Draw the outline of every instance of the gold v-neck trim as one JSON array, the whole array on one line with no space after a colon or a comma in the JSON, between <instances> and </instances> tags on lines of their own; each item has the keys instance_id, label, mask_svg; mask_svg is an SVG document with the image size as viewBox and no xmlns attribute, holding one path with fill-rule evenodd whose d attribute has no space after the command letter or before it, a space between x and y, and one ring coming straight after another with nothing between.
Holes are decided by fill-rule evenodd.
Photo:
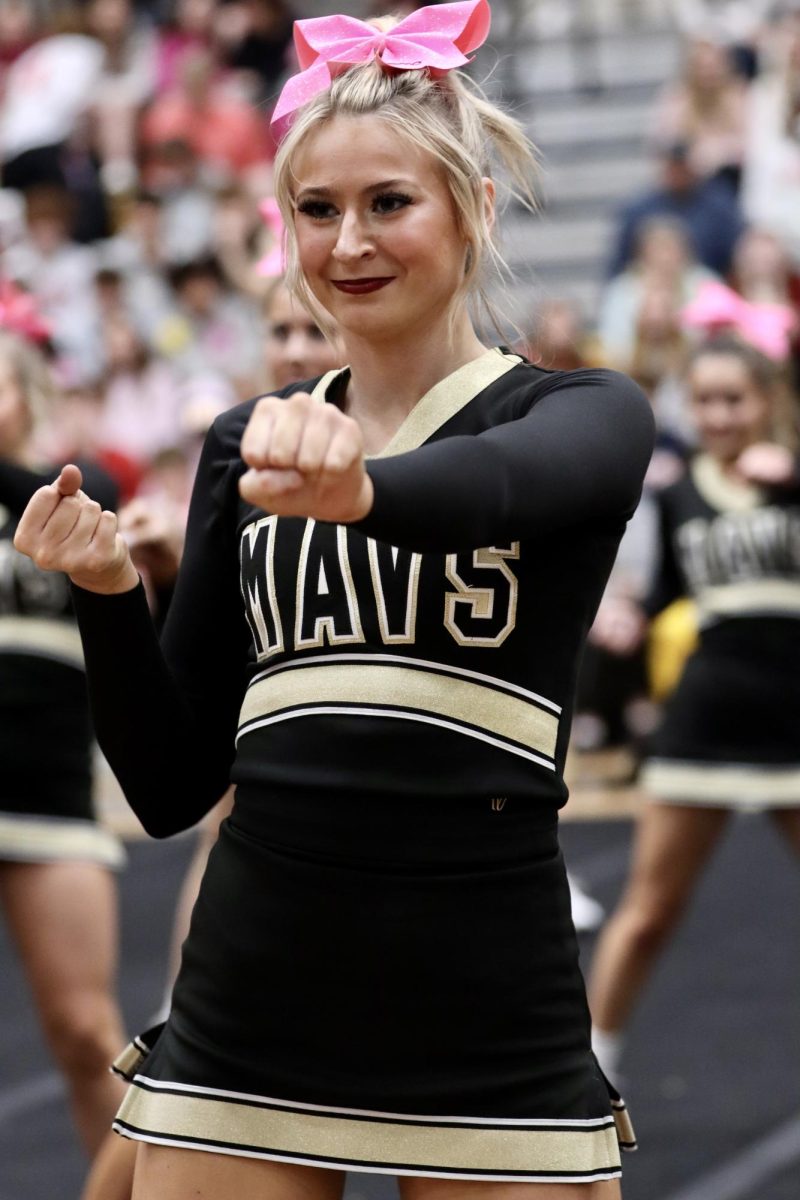
<instances>
[{"instance_id":1,"label":"gold v-neck trim","mask_svg":"<svg viewBox=\"0 0 800 1200\"><path fill-rule=\"evenodd\" d=\"M739 481L725 474L717 461L707 454L699 454L691 463L691 475L696 488L702 497L713 507L722 512L742 512L752 510L765 502L765 495L762 489L755 485Z\"/></svg>"},{"instance_id":2,"label":"gold v-neck trim","mask_svg":"<svg viewBox=\"0 0 800 1200\"><path fill-rule=\"evenodd\" d=\"M524 360L520 356L508 353L496 347L460 367L433 386L417 403L382 451L368 458L378 458L396 455L419 447L481 392ZM319 403L325 402L332 386L349 368L327 372L312 390L312 399Z\"/></svg>"}]
</instances>

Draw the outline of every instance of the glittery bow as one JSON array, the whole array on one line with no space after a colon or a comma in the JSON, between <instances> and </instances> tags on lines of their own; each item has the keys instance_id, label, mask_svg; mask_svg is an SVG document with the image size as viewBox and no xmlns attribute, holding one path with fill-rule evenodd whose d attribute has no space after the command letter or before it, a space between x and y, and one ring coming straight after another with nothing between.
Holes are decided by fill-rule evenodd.
<instances>
[{"instance_id":1,"label":"glittery bow","mask_svg":"<svg viewBox=\"0 0 800 1200\"><path fill-rule=\"evenodd\" d=\"M682 309L681 316L685 326L698 328L710 334L727 328L772 359L785 360L790 351L790 336L796 325L795 313L788 306L770 303L750 303L724 284L708 281L701 286L694 300Z\"/></svg>"},{"instance_id":2,"label":"glittery bow","mask_svg":"<svg viewBox=\"0 0 800 1200\"><path fill-rule=\"evenodd\" d=\"M8 280L0 280L0 328L5 329L29 341L40 344L47 341L51 335L51 329L38 313L34 298L28 293L23 291Z\"/></svg>"},{"instance_id":3,"label":"glittery bow","mask_svg":"<svg viewBox=\"0 0 800 1200\"><path fill-rule=\"evenodd\" d=\"M285 226L276 200L272 197L268 197L259 204L259 214L273 236L273 244L267 253L256 265L256 273L262 277L274 278L283 275L286 269L285 248Z\"/></svg>"},{"instance_id":4,"label":"glittery bow","mask_svg":"<svg viewBox=\"0 0 800 1200\"><path fill-rule=\"evenodd\" d=\"M485 42L492 18L487 0L466 0L462 2L422 7L385 32L356 18L340 15L295 21L294 29L295 48L301 71L285 83L272 116L272 129L278 141L285 135L297 110L327 88L340 69L377 58L387 67L396 70L429 69L432 73L445 72L469 63L468 54Z\"/></svg>"}]
</instances>

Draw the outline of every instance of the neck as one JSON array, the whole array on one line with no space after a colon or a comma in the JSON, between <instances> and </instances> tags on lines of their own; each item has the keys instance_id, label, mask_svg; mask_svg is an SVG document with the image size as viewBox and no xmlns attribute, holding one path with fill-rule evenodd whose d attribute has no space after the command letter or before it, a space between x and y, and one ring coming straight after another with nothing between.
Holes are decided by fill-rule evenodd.
<instances>
[{"instance_id":1,"label":"neck","mask_svg":"<svg viewBox=\"0 0 800 1200\"><path fill-rule=\"evenodd\" d=\"M415 330L411 335L376 341L349 334L344 338L351 374L346 400L346 411L360 423L369 453L377 452L386 443L424 395L436 384L462 366L481 356L488 349L478 338L465 312L450 333L444 323L422 336Z\"/></svg>"}]
</instances>

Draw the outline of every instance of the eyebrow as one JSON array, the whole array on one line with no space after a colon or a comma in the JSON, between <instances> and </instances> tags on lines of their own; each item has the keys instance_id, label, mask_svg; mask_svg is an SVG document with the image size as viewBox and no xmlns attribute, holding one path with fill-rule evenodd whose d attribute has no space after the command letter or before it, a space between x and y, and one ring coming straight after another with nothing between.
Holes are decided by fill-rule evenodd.
<instances>
[{"instance_id":1,"label":"eyebrow","mask_svg":"<svg viewBox=\"0 0 800 1200\"><path fill-rule=\"evenodd\" d=\"M371 185L363 189L363 194L369 195L400 187L408 188L412 185L409 180L391 179ZM297 200L314 197L327 198L335 194L335 189L321 186L314 186L301 189L297 196Z\"/></svg>"}]
</instances>

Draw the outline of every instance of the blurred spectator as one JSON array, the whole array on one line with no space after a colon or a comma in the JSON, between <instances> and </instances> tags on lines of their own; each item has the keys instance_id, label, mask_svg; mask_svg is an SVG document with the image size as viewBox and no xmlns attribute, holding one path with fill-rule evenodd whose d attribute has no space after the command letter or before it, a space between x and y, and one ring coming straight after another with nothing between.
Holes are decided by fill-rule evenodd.
<instances>
[{"instance_id":1,"label":"blurred spectator","mask_svg":"<svg viewBox=\"0 0 800 1200\"><path fill-rule=\"evenodd\" d=\"M272 152L265 115L258 112L240 96L216 79L215 60L209 51L197 47L185 55L180 64L178 82L175 88L157 98L143 117L140 128L141 144L145 154L166 143L183 142L192 149L210 178L221 184L237 179L250 169L264 164Z\"/></svg>"},{"instance_id":2,"label":"blurred spectator","mask_svg":"<svg viewBox=\"0 0 800 1200\"><path fill-rule=\"evenodd\" d=\"M577 305L564 298L553 298L539 305L535 328L524 350L525 356L535 363L552 370L572 370L588 365L584 351L586 339L582 324L582 317Z\"/></svg>"},{"instance_id":3,"label":"blurred spectator","mask_svg":"<svg viewBox=\"0 0 800 1200\"><path fill-rule=\"evenodd\" d=\"M786 249L796 269L800 266L800 10L784 16L773 28L765 46L766 64L762 74L753 85L744 167L742 202L746 217L760 228L774 234Z\"/></svg>"},{"instance_id":4,"label":"blurred spectator","mask_svg":"<svg viewBox=\"0 0 800 1200\"><path fill-rule=\"evenodd\" d=\"M163 350L172 352L175 363L187 374L211 372L226 375L233 383L240 397L244 399L252 395L257 387L263 334L257 310L252 303L226 288L220 266L214 258L207 258L173 268L171 278L177 299L176 316L164 334Z\"/></svg>"},{"instance_id":5,"label":"blurred spectator","mask_svg":"<svg viewBox=\"0 0 800 1200\"><path fill-rule=\"evenodd\" d=\"M776 304L789 304L792 299L792 283L789 259L784 247L779 240L771 233L759 228L751 228L743 233L736 245L732 267L732 281L740 295L753 303Z\"/></svg>"},{"instance_id":6,"label":"blurred spectator","mask_svg":"<svg viewBox=\"0 0 800 1200\"><path fill-rule=\"evenodd\" d=\"M213 44L214 32L214 18L218 11L216 0L176 0L171 15L159 33L156 57L156 91L160 94L178 86L184 59L196 50L209 48Z\"/></svg>"},{"instance_id":7,"label":"blurred spectator","mask_svg":"<svg viewBox=\"0 0 800 1200\"><path fill-rule=\"evenodd\" d=\"M283 76L287 70L289 52L292 40L292 23L295 15L286 0L234 0L220 7L216 33L225 46L224 59L229 66L252 79L252 96L257 103L263 103L273 97ZM299 15L315 15L312 8Z\"/></svg>"},{"instance_id":8,"label":"blurred spectator","mask_svg":"<svg viewBox=\"0 0 800 1200\"><path fill-rule=\"evenodd\" d=\"M4 187L22 190L40 183L66 183L64 161L66 146L88 114L102 69L103 50L94 39L77 34L68 33L43 38L19 56L7 72L0 121L0 154Z\"/></svg>"},{"instance_id":9,"label":"blurred spectator","mask_svg":"<svg viewBox=\"0 0 800 1200\"><path fill-rule=\"evenodd\" d=\"M654 290L661 301L676 314L684 303L691 299L702 282L716 276L694 260L686 226L674 217L652 216L641 221L636 228L634 258L626 269L611 280L606 289L601 302L598 327L602 347L611 364L623 370L630 370L639 327L640 315L645 297Z\"/></svg>"},{"instance_id":10,"label":"blurred spectator","mask_svg":"<svg viewBox=\"0 0 800 1200\"><path fill-rule=\"evenodd\" d=\"M177 137L154 145L146 160L145 175L147 185L160 199L159 235L161 242L161 254L165 263L182 263L209 253L211 246L213 218L215 203L213 192L202 176L201 165L194 147L187 139Z\"/></svg>"},{"instance_id":11,"label":"blurred spectator","mask_svg":"<svg viewBox=\"0 0 800 1200\"><path fill-rule=\"evenodd\" d=\"M683 143L687 146L687 161L693 173L700 179L716 178L728 181L734 188L738 188L744 151L747 108L747 87L744 80L736 73L729 47L717 41L699 37L688 41L683 77L667 85L660 96L654 123L654 135L658 144Z\"/></svg>"},{"instance_id":12,"label":"blurred spectator","mask_svg":"<svg viewBox=\"0 0 800 1200\"><path fill-rule=\"evenodd\" d=\"M37 38L39 31L38 11L34 0L5 0L0 6L0 71L5 71Z\"/></svg>"},{"instance_id":13,"label":"blurred spectator","mask_svg":"<svg viewBox=\"0 0 800 1200\"><path fill-rule=\"evenodd\" d=\"M155 89L156 44L154 31L148 22L138 18L131 0L88 0L85 12L88 32L97 39L103 51L103 67L94 94L97 150L102 164L102 178L106 191L113 195L124 194L132 190L136 183L136 123L139 112Z\"/></svg>"},{"instance_id":14,"label":"blurred spectator","mask_svg":"<svg viewBox=\"0 0 800 1200\"><path fill-rule=\"evenodd\" d=\"M685 225L696 258L716 273L724 275L729 269L734 246L743 228L743 223L734 193L724 181L699 179L688 162L688 148L683 142L661 149L659 179L654 188L635 198L624 207L620 215L616 242L609 260L608 273L611 277L623 271L634 255L637 233L643 223L651 217L662 216L677 218Z\"/></svg>"},{"instance_id":15,"label":"blurred spectator","mask_svg":"<svg viewBox=\"0 0 800 1200\"><path fill-rule=\"evenodd\" d=\"M144 467L160 451L180 444L184 437L182 417L182 400L176 370L167 362L154 358L123 313L117 311L106 318L104 330L104 345L106 364L103 411L99 424L98 445L122 452Z\"/></svg>"},{"instance_id":16,"label":"blurred spectator","mask_svg":"<svg viewBox=\"0 0 800 1200\"><path fill-rule=\"evenodd\" d=\"M95 249L77 244L69 237L71 198L63 187L56 185L40 185L29 189L26 195L26 236L7 250L4 256L5 271L13 279L23 284L36 298L40 312L51 326L53 342L58 356L69 361L75 370L89 376L96 374L102 365L99 330L99 314L94 286L96 255Z\"/></svg>"}]
</instances>

